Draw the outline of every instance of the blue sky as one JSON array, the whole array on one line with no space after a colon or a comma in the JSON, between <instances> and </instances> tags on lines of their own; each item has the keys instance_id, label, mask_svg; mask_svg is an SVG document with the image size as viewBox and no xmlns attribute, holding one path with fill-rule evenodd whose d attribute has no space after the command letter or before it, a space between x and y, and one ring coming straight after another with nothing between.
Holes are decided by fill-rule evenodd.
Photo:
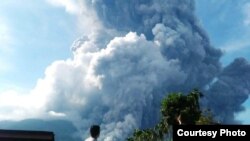
<instances>
[{"instance_id":1,"label":"blue sky","mask_svg":"<svg viewBox=\"0 0 250 141\"><path fill-rule=\"evenodd\" d=\"M222 63L226 65L231 62L234 58L239 57L244 57L250 59L249 53L250 55L250 50L248 49L250 45L249 39L250 35L249 33L250 27L250 2L246 0L240 0L236 1L230 0L224 0L218 1L212 0L208 1L204 0L197 0L196 5L197 3L197 14L201 21L201 23L204 27L208 34L211 42L215 47L220 48L225 51L225 53L222 59Z\"/></svg>"},{"instance_id":2,"label":"blue sky","mask_svg":"<svg viewBox=\"0 0 250 141\"><path fill-rule=\"evenodd\" d=\"M55 60L64 60L73 56L70 50L70 47L76 38L80 36L82 32L78 25L77 17L74 13L74 7L69 6L66 10L62 7L53 5L45 0L25 0L21 1L11 0L0 1L0 92L13 89L18 91L25 92L31 90L36 84L38 79L43 77L46 68ZM224 66L237 57L244 57L250 60L250 31L250 3L245 0L240 0L236 2L233 0L209 0L198 0L197 5L196 12L200 21L210 38L212 45L217 48L221 48L225 53L221 60ZM249 117L250 113L250 103L249 101L245 104L247 107L247 112L239 116L239 119L244 119L244 123L250 123ZM66 5L71 3L66 0L65 1Z\"/></svg>"},{"instance_id":3,"label":"blue sky","mask_svg":"<svg viewBox=\"0 0 250 141\"><path fill-rule=\"evenodd\" d=\"M9 0L7 1L1 1L0 4L0 63L0 71L0 91L3 90L13 88L30 89L34 86L38 78L43 77L44 69L55 60L65 59L71 57L70 47L72 43L78 35L75 23L76 21L75 17L61 9L50 5L45 0L29 0L21 1Z\"/></svg>"}]
</instances>

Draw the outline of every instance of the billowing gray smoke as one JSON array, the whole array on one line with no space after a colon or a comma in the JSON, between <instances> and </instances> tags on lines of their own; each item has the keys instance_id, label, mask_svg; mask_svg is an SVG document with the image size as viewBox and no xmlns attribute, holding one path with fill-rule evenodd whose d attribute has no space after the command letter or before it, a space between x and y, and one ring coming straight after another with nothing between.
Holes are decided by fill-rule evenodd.
<instances>
[{"instance_id":1,"label":"billowing gray smoke","mask_svg":"<svg viewBox=\"0 0 250 141\"><path fill-rule=\"evenodd\" d=\"M240 58L236 59L230 64L226 67L225 67L218 77L216 82L212 84L210 88L207 93L208 101L209 104L214 111L217 116L218 120L225 123L234 123L234 116L235 112L238 112L243 110L242 103L248 98L250 91L250 64L243 58Z\"/></svg>"},{"instance_id":2,"label":"billowing gray smoke","mask_svg":"<svg viewBox=\"0 0 250 141\"><path fill-rule=\"evenodd\" d=\"M248 98L250 87L250 65L245 59L236 59L233 63L223 69L219 61L222 54L220 50L214 48L210 45L208 37L199 24L194 14L194 0L95 0L89 0L84 3L95 12L101 25L94 33L85 36L76 41L72 48L74 56L73 58L65 61L57 61L47 68L45 79L40 80L35 90L40 89L46 84L46 93L50 99L47 103L46 111L59 115L65 116L74 122L86 137L88 128L93 123L100 124L102 129L101 140L110 141L117 141L124 140L136 127L145 128L154 125L159 119L159 110L161 98L170 92L188 92L194 88L198 88L206 94L205 99L206 104L216 113L217 117L221 122L230 123L234 122L234 113L242 110L241 104Z\"/></svg>"},{"instance_id":3,"label":"billowing gray smoke","mask_svg":"<svg viewBox=\"0 0 250 141\"><path fill-rule=\"evenodd\" d=\"M185 85L181 87L178 84L177 90L190 90L190 88L195 87L203 88L207 84L220 72L221 68L219 61L221 55L221 51L210 46L209 41L205 33L201 28L194 14L194 0L189 0L185 1L181 0L158 0L154 1L146 0L135 1L131 0L127 1L110 1L100 0L95 3L99 16L102 20L103 24L113 29L126 32L133 31L139 34L143 33L148 40L156 42L160 47L162 56L168 60L177 59L182 70L186 73L188 78L185 81Z\"/></svg>"}]
</instances>

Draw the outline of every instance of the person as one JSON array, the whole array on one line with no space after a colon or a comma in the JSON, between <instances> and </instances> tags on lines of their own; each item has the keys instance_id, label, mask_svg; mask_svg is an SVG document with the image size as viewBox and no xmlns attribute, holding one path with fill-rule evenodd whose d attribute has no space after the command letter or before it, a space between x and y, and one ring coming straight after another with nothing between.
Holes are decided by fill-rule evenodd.
<instances>
[{"instance_id":1,"label":"person","mask_svg":"<svg viewBox=\"0 0 250 141\"><path fill-rule=\"evenodd\" d=\"M92 125L90 128L90 137L84 140L87 141L97 141L98 136L99 138L100 132L100 126L98 125Z\"/></svg>"}]
</instances>

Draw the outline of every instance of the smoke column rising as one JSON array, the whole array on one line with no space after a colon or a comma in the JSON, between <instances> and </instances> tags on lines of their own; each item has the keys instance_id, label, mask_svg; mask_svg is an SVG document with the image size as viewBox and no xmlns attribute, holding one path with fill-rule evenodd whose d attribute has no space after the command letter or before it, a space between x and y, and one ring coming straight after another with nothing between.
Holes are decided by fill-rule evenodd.
<instances>
[{"instance_id":1,"label":"smoke column rising","mask_svg":"<svg viewBox=\"0 0 250 141\"><path fill-rule=\"evenodd\" d=\"M220 121L226 123L234 123L234 113L243 110L241 105L249 96L250 66L248 62L242 58L237 59L224 69L219 61L222 54L220 50L215 48L210 45L209 40L205 32L201 27L194 13L194 0L127 0L86 0L80 2L85 8L80 16L84 23L84 16L88 15L86 19L90 19L86 6L94 13L93 17L92 24L84 24L84 28L94 30L76 40L72 47L73 57L67 60L56 61L49 66L46 70L44 78L39 80L36 86L33 90L34 95L40 91L46 89L42 94L45 98L45 109L41 110L46 113L52 113L72 121L86 137L88 134L87 130L92 123L100 124L102 129L100 140L111 141L117 141L124 140L136 127L145 128L154 125L159 119L160 100L169 92L188 92L194 88L198 88L206 94L204 103L212 109ZM99 27L95 28L94 21Z\"/></svg>"}]
</instances>

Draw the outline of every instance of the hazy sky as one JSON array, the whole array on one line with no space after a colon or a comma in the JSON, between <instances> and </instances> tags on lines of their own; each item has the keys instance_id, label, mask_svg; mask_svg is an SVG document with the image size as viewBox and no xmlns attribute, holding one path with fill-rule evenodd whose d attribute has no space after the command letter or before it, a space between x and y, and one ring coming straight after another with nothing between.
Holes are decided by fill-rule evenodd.
<instances>
[{"instance_id":1,"label":"hazy sky","mask_svg":"<svg viewBox=\"0 0 250 141\"><path fill-rule=\"evenodd\" d=\"M85 20L79 20L77 13L77 7L75 7L75 0L63 0L61 4L54 0L1 0L0 3L0 98L6 98L8 102L13 103L13 96L24 95L34 88L40 78L44 77L46 68L57 60L66 60L73 57L70 48L73 42L85 32L79 25ZM216 48L221 48L224 52L221 62L225 65L231 62L235 57L244 57L250 60L250 1L244 0L239 0L236 2L233 0L197 0L196 14L197 14L201 24L207 32L210 38L211 44ZM247 110L238 117L245 123L250 124L250 101L246 104ZM0 114L3 113L8 114L8 111L5 111L1 104L2 100L0 100ZM18 97L14 102L18 103ZM11 97L7 95L11 93ZM54 113L57 114L60 116L60 113Z\"/></svg>"}]
</instances>

